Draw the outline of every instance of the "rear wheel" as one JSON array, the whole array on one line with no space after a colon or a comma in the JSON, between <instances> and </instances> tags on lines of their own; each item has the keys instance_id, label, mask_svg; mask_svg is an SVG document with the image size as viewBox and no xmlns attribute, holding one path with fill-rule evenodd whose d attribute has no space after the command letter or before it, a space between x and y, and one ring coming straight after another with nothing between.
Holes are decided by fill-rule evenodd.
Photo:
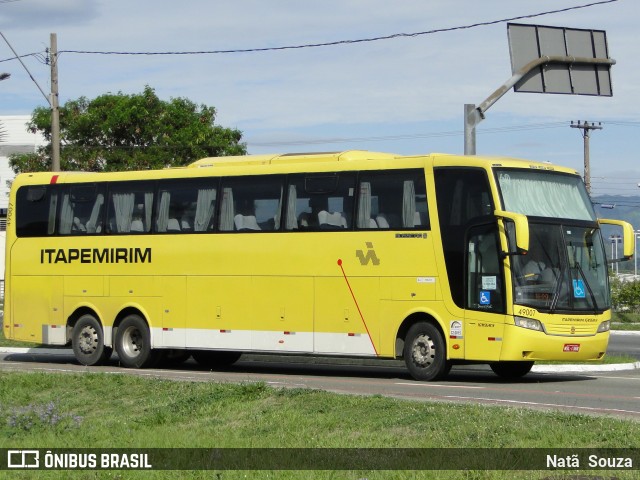
<instances>
[{"instance_id":1,"label":"rear wheel","mask_svg":"<svg viewBox=\"0 0 640 480\"><path fill-rule=\"evenodd\" d=\"M534 361L505 361L503 362L499 362L491 363L490 366L494 373L503 378L508 379L513 379L522 377L531 371Z\"/></svg>"},{"instance_id":2,"label":"rear wheel","mask_svg":"<svg viewBox=\"0 0 640 480\"><path fill-rule=\"evenodd\" d=\"M75 357L80 364L90 366L103 364L111 356L112 348L104 346L104 335L102 326L95 316L91 314L85 314L80 317L73 328L72 335L72 346Z\"/></svg>"},{"instance_id":3,"label":"rear wheel","mask_svg":"<svg viewBox=\"0 0 640 480\"><path fill-rule=\"evenodd\" d=\"M192 353L194 359L201 365L209 368L224 367L229 366L236 362L241 356L241 352L215 351L199 350Z\"/></svg>"},{"instance_id":4,"label":"rear wheel","mask_svg":"<svg viewBox=\"0 0 640 480\"><path fill-rule=\"evenodd\" d=\"M403 357L410 373L414 379L424 381L436 380L446 376L450 369L450 365L446 359L445 343L441 333L433 324L425 322L421 322L413 325L409 330L406 337Z\"/></svg>"},{"instance_id":5,"label":"rear wheel","mask_svg":"<svg viewBox=\"0 0 640 480\"><path fill-rule=\"evenodd\" d=\"M138 315L133 314L124 318L117 330L115 337L115 347L121 363L124 367L141 368L152 367L160 357L159 351L155 351L151 348L150 333L147 323Z\"/></svg>"}]
</instances>

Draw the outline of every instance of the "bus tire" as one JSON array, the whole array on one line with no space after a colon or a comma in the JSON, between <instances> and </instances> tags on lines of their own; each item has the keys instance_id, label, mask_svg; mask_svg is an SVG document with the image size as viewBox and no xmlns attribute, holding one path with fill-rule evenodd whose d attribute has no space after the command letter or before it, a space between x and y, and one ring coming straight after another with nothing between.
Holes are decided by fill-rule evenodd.
<instances>
[{"instance_id":1,"label":"bus tire","mask_svg":"<svg viewBox=\"0 0 640 480\"><path fill-rule=\"evenodd\" d=\"M419 322L412 326L407 333L403 355L405 363L409 372L414 379L421 381L428 381L440 379L447 375L450 369L450 366L446 358L445 342L441 333L433 324L425 322Z\"/></svg>"},{"instance_id":2,"label":"bus tire","mask_svg":"<svg viewBox=\"0 0 640 480\"><path fill-rule=\"evenodd\" d=\"M91 314L83 314L77 321L74 326L72 333L72 347L76 360L83 365L89 366L100 365L106 362L111 355L112 349L104 346L104 334L102 326L95 316Z\"/></svg>"},{"instance_id":3,"label":"bus tire","mask_svg":"<svg viewBox=\"0 0 640 480\"><path fill-rule=\"evenodd\" d=\"M529 373L535 363L532 361L505 361L503 362L495 362L490 364L490 367L496 375L506 379L513 379L520 378Z\"/></svg>"},{"instance_id":4,"label":"bus tire","mask_svg":"<svg viewBox=\"0 0 640 480\"><path fill-rule=\"evenodd\" d=\"M138 314L132 314L125 317L117 329L115 337L115 348L122 365L131 368L144 368L153 366L160 357L159 351L151 349L150 332L147 324Z\"/></svg>"},{"instance_id":5,"label":"bus tire","mask_svg":"<svg viewBox=\"0 0 640 480\"><path fill-rule=\"evenodd\" d=\"M225 367L230 366L240 359L241 355L241 352L224 351L199 350L193 352L192 355L198 364L208 368Z\"/></svg>"}]
</instances>

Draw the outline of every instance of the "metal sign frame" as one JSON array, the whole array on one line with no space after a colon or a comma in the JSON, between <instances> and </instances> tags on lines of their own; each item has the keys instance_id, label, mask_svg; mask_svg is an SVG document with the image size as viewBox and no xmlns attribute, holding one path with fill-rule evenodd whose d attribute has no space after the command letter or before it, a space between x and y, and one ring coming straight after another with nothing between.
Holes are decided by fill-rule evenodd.
<instances>
[{"instance_id":1,"label":"metal sign frame","mask_svg":"<svg viewBox=\"0 0 640 480\"><path fill-rule=\"evenodd\" d=\"M559 56L587 59L609 59L609 54L605 30L594 30L510 23L507 26L512 70L513 74L530 62L541 58ZM612 90L610 70L611 65L595 64L554 63L540 66L527 73L514 87L515 92L547 93L604 96L612 96Z\"/></svg>"}]
</instances>

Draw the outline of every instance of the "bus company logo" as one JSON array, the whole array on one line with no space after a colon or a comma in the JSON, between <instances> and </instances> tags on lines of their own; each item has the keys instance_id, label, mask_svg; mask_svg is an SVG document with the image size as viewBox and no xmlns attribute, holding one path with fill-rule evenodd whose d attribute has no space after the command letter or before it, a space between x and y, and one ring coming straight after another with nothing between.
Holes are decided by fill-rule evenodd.
<instances>
[{"instance_id":1,"label":"bus company logo","mask_svg":"<svg viewBox=\"0 0 640 480\"><path fill-rule=\"evenodd\" d=\"M365 255L364 250L356 250L356 255L360 261L361 265L365 266L372 262L374 266L377 266L381 263L375 252L373 248L373 242L366 242L366 246L368 249Z\"/></svg>"},{"instance_id":2,"label":"bus company logo","mask_svg":"<svg viewBox=\"0 0 640 480\"><path fill-rule=\"evenodd\" d=\"M152 248L71 248L67 249L40 249L40 264L53 264L64 263L69 264L74 263L97 264L126 263L151 263L151 258Z\"/></svg>"},{"instance_id":3,"label":"bus company logo","mask_svg":"<svg viewBox=\"0 0 640 480\"><path fill-rule=\"evenodd\" d=\"M7 468L12 469L21 469L40 468L39 450L7 450Z\"/></svg>"}]
</instances>

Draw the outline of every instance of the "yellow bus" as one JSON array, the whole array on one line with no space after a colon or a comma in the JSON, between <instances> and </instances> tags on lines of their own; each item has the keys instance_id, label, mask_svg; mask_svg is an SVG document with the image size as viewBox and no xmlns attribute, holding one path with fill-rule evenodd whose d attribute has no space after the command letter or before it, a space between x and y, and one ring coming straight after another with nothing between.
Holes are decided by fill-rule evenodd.
<instances>
[{"instance_id":1,"label":"yellow bus","mask_svg":"<svg viewBox=\"0 0 640 480\"><path fill-rule=\"evenodd\" d=\"M117 173L32 173L19 175L13 183L8 210L4 331L6 338L51 345L71 345L78 362L85 365L103 364L115 350L122 366L139 368L153 365L163 358L179 361L192 355L200 363L213 367L232 364L245 352L403 359L415 380L432 380L444 377L455 363L487 362L498 375L515 378L527 374L536 360L598 360L605 355L609 337L611 304L602 223L612 224L622 232L624 257L633 255L633 230L627 222L598 220L578 172L549 164L511 159L444 155L402 156L362 151L345 152L205 158L185 168Z\"/></svg>"}]
</instances>

